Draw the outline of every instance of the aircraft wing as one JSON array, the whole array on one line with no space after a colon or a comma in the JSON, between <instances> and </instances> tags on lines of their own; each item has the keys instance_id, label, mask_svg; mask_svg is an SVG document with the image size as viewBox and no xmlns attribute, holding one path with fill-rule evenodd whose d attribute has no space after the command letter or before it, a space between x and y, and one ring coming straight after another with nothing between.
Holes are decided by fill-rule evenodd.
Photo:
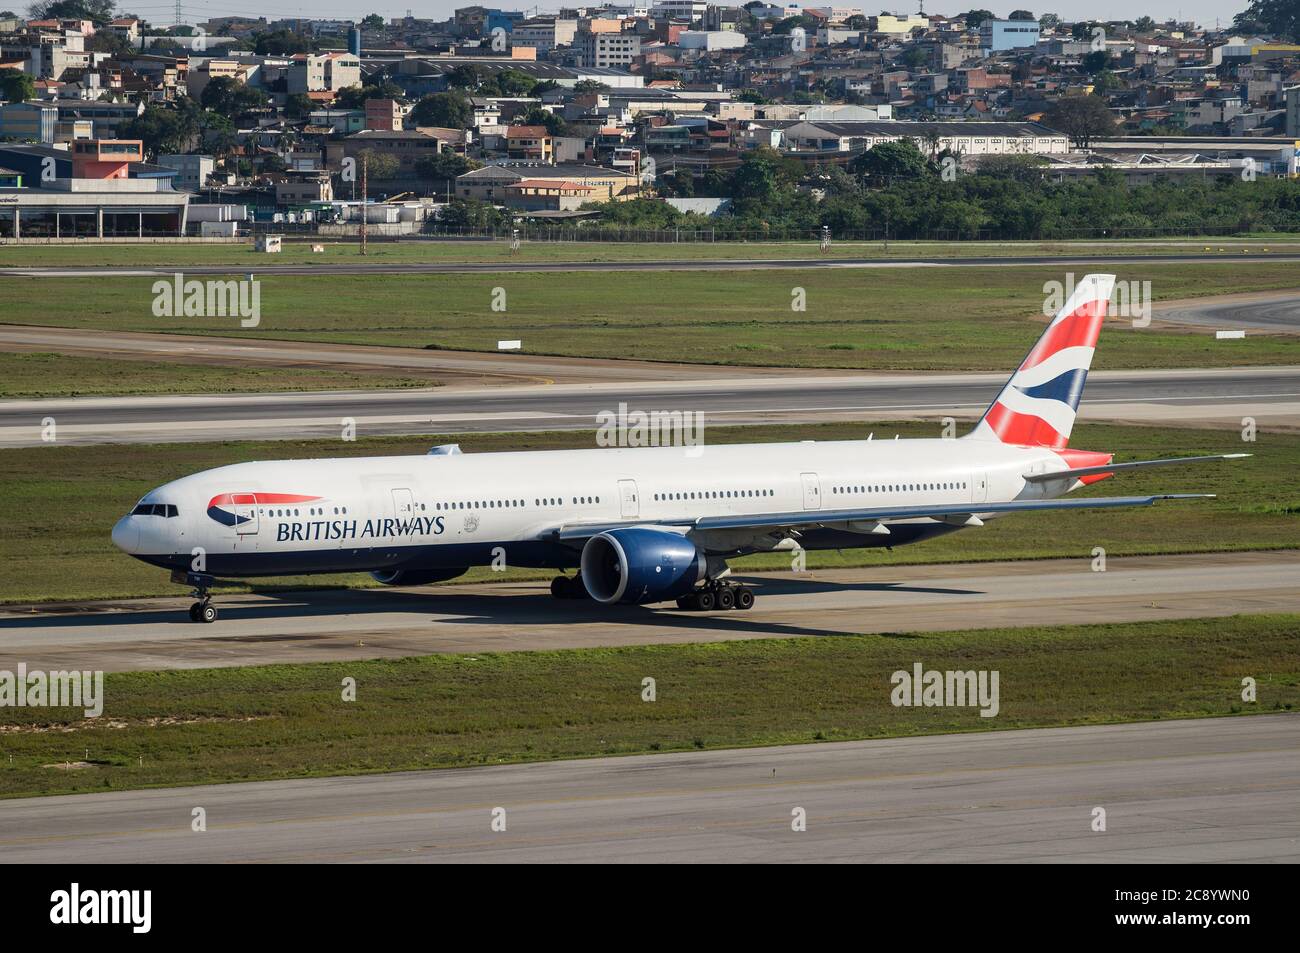
<instances>
[{"instance_id":1,"label":"aircraft wing","mask_svg":"<svg viewBox=\"0 0 1300 953\"><path fill-rule=\"evenodd\" d=\"M1180 464L1213 462L1250 457L1246 452L1220 455L1211 455L1139 461L1077 468L1041 473L1027 474L1022 477L1026 482L1037 483L1111 473L1142 468Z\"/></svg>"},{"instance_id":2,"label":"aircraft wing","mask_svg":"<svg viewBox=\"0 0 1300 953\"><path fill-rule=\"evenodd\" d=\"M823 510L807 510L776 513L686 518L667 520L629 520L614 522L565 524L547 534L562 541L582 540L606 531L634 526L679 528L688 531L745 529L764 530L793 530L855 523L870 524L893 520L928 518L979 525L978 514L987 514L1066 509L1085 509L1145 506L1163 500L1212 498L1214 494L1165 494L1165 495L1017 501L1002 503L972 503Z\"/></svg>"}]
</instances>

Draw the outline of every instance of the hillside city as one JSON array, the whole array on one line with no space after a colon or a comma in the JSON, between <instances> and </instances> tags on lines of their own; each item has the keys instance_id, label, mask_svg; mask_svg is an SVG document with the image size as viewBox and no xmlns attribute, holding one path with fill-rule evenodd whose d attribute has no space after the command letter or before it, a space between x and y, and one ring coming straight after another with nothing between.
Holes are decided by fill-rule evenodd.
<instances>
[{"instance_id":1,"label":"hillside city","mask_svg":"<svg viewBox=\"0 0 1300 953\"><path fill-rule=\"evenodd\" d=\"M1261 233L1300 231L1300 25L1295 0L1256 0L1224 26L1170 21L1074 22L1029 10L873 13L860 7L748 4L733 7L692 0L561 8L550 14L469 5L442 22L423 18L277 19L224 16L193 23L153 23L110 0L46 0L25 12L0 11L0 240L192 236L232 238L267 232L382 238L438 234L764 237L1006 239Z\"/></svg>"}]
</instances>

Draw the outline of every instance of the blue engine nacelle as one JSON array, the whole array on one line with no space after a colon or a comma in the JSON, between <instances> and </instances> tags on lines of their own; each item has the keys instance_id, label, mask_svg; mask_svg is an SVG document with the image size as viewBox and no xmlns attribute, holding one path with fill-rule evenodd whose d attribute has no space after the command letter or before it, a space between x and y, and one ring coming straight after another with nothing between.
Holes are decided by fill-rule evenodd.
<instances>
[{"instance_id":1,"label":"blue engine nacelle","mask_svg":"<svg viewBox=\"0 0 1300 953\"><path fill-rule=\"evenodd\" d=\"M606 604L621 603L640 604L670 600L689 592L706 575L706 557L692 542L678 534L647 527L632 527L604 532L590 538L583 548L580 562L582 582L594 600Z\"/></svg>"}]
</instances>

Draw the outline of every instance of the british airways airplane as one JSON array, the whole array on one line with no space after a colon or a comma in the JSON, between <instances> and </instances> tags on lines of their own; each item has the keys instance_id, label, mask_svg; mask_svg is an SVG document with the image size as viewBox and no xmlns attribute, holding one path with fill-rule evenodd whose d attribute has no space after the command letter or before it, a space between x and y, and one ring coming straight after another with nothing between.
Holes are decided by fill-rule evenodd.
<instances>
[{"instance_id":1,"label":"british airways airplane","mask_svg":"<svg viewBox=\"0 0 1300 953\"><path fill-rule=\"evenodd\" d=\"M1113 454L1067 448L1079 401L1112 290L1113 275L1085 276L976 426L965 438L776 443L691 448L661 447L468 454L451 445L422 455L252 462L211 469L168 483L146 494L111 531L115 545L140 560L172 571L172 579L195 589L191 620L212 623L218 615L208 593L216 579L366 571L384 585L418 585L455 578L474 566L498 564L559 569L550 589L555 597L638 604L675 600L683 610L750 609L753 591L728 579L727 559L760 552L897 546L937 537L1011 512L1139 506L1197 495L1124 496L1062 499L1067 493L1127 469L1244 457L1247 453L1112 463Z\"/></svg>"}]
</instances>

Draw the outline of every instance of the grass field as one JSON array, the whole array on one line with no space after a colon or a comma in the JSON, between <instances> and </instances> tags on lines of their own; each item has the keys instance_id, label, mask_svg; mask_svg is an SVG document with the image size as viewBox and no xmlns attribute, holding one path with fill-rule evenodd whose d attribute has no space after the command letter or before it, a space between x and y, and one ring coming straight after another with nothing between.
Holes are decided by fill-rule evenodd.
<instances>
[{"instance_id":1,"label":"grass field","mask_svg":"<svg viewBox=\"0 0 1300 953\"><path fill-rule=\"evenodd\" d=\"M148 489L194 471L246 460L422 452L432 443L456 441L468 452L594 446L591 432L363 438L353 443L326 440L130 446L49 446L0 450L0 524L6 528L0 536L0 603L184 594L161 572L116 551L108 536L113 523ZM1300 489L1294 477L1300 457L1300 436L1264 433L1243 448L1257 455L1249 460L1171 470L1141 471L1115 478L1085 492L1100 495L1166 492L1218 493L1218 499L1163 504L1152 508L1012 515L970 530L890 553L877 549L809 554L808 568L1055 557L1085 557L1095 545L1113 555L1290 548L1300 545ZM1071 446L1118 452L1120 460L1242 451L1243 445L1232 432L1079 425ZM837 423L817 426L791 425L745 428L709 428L709 443L863 438L870 429L878 435L936 436L938 425L921 423L876 424ZM367 575L265 580L258 587L373 584ZM735 561L741 569L789 568L789 555L765 555ZM510 579L549 577L550 573L517 570L505 575ZM483 569L463 579L504 578Z\"/></svg>"},{"instance_id":2,"label":"grass field","mask_svg":"<svg viewBox=\"0 0 1300 953\"><path fill-rule=\"evenodd\" d=\"M769 366L965 371L1006 370L1016 365L1042 329L1045 283L1065 279L1058 267L1011 267L965 270L781 270L768 272L526 273L494 275L272 276L261 279L261 326L242 329L237 318L154 317L151 279L122 277L93 279L94 296L86 294L92 279L0 279L0 320L11 324L494 351L500 339L521 339L526 353ZM1216 341L1209 331L1135 329L1127 317L1109 320L1094 367L1102 369L1300 363L1300 336L1252 334L1241 340ZM1156 301L1245 290L1300 287L1296 264L1140 264L1119 268L1121 280L1148 281ZM806 299L805 311L793 310L798 288ZM493 311L493 304L503 293L505 311ZM51 301L84 302L51 309Z\"/></svg>"},{"instance_id":3,"label":"grass field","mask_svg":"<svg viewBox=\"0 0 1300 953\"><path fill-rule=\"evenodd\" d=\"M1144 256L1239 253L1264 254L1294 251L1300 244L1300 235L1286 234L1233 238L1195 238L1162 240L1058 242L896 242L835 242L824 253L817 242L523 242L518 252L511 253L507 239L385 242L371 242L363 260L357 241L286 242L282 252L274 256L256 252L251 244L189 245L172 244L56 245L0 245L0 267L115 266L167 267L172 265L319 264L324 267L337 262L469 262L546 261L591 262L690 259L873 258L943 258L1104 255ZM312 244L324 244L323 253L311 252Z\"/></svg>"},{"instance_id":4,"label":"grass field","mask_svg":"<svg viewBox=\"0 0 1300 953\"><path fill-rule=\"evenodd\" d=\"M111 359L57 354L0 352L0 399L25 399L114 395L150 395L188 393L246 393L311 390L344 390L366 388L429 387L439 384L436 379L372 373L349 372L345 369L308 369L247 366L237 367Z\"/></svg>"},{"instance_id":5,"label":"grass field","mask_svg":"<svg viewBox=\"0 0 1300 953\"><path fill-rule=\"evenodd\" d=\"M70 709L0 708L0 797L419 769L701 749L1284 711L1300 706L1300 615L1277 615L1107 625L757 641L498 654L425 656L398 660L116 674L106 676L104 717L89 720ZM928 670L998 671L999 713L986 719L974 708L892 706L890 674L918 663ZM1248 676L1257 680L1258 702L1241 702L1241 681ZM655 678L657 701L641 701L642 678ZM341 701L343 678L356 679L356 701Z\"/></svg>"}]
</instances>

